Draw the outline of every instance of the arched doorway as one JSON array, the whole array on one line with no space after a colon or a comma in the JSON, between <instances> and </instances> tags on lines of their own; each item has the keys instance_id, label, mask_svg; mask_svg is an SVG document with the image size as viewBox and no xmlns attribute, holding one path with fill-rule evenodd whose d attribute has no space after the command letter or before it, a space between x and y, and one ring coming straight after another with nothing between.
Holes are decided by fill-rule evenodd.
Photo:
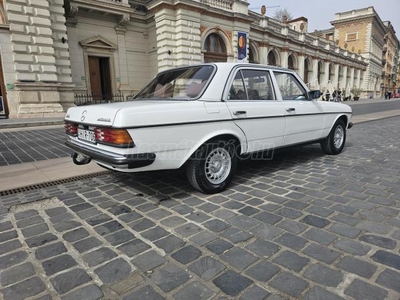
<instances>
[{"instance_id":1,"label":"arched doorway","mask_svg":"<svg viewBox=\"0 0 400 300\"><path fill-rule=\"evenodd\" d=\"M309 75L311 67L310 62L311 61L307 58L305 58L304 65L304 77L303 75L304 81L306 84L309 83Z\"/></svg>"},{"instance_id":2,"label":"arched doorway","mask_svg":"<svg viewBox=\"0 0 400 300\"><path fill-rule=\"evenodd\" d=\"M334 71L332 63L330 63L329 66L329 80L331 84L334 79Z\"/></svg>"},{"instance_id":3,"label":"arched doorway","mask_svg":"<svg viewBox=\"0 0 400 300\"><path fill-rule=\"evenodd\" d=\"M322 82L323 80L323 64L320 60L318 63L318 76L317 76L319 84L326 84Z\"/></svg>"},{"instance_id":4,"label":"arched doorway","mask_svg":"<svg viewBox=\"0 0 400 300\"><path fill-rule=\"evenodd\" d=\"M277 66L277 58L274 51L272 50L270 51L269 52L267 58L267 64L273 66Z\"/></svg>"},{"instance_id":5,"label":"arched doorway","mask_svg":"<svg viewBox=\"0 0 400 300\"><path fill-rule=\"evenodd\" d=\"M249 62L251 63L255 63L254 55L252 50L250 46L249 51Z\"/></svg>"},{"instance_id":6,"label":"arched doorway","mask_svg":"<svg viewBox=\"0 0 400 300\"><path fill-rule=\"evenodd\" d=\"M250 63L254 63L259 64L260 62L258 50L256 42L250 41L249 46L249 61Z\"/></svg>"},{"instance_id":7,"label":"arched doorway","mask_svg":"<svg viewBox=\"0 0 400 300\"><path fill-rule=\"evenodd\" d=\"M205 40L204 45L204 50L206 51L204 55L204 61L205 63L214 62L226 62L227 60L227 52L225 43L222 37L216 33L210 33Z\"/></svg>"},{"instance_id":8,"label":"arched doorway","mask_svg":"<svg viewBox=\"0 0 400 300\"><path fill-rule=\"evenodd\" d=\"M295 70L295 60L293 56L294 55L289 55L288 60L288 69Z\"/></svg>"}]
</instances>

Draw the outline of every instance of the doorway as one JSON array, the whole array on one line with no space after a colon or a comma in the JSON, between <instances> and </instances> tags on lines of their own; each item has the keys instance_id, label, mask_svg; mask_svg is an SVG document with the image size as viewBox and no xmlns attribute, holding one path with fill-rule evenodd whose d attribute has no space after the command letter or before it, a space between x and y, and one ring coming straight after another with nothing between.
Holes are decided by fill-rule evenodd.
<instances>
[{"instance_id":1,"label":"doorway","mask_svg":"<svg viewBox=\"0 0 400 300\"><path fill-rule=\"evenodd\" d=\"M110 100L112 97L112 86L111 82L110 61L110 57L104 57L88 56L89 64L89 69L90 79L91 93L94 100Z\"/></svg>"}]
</instances>

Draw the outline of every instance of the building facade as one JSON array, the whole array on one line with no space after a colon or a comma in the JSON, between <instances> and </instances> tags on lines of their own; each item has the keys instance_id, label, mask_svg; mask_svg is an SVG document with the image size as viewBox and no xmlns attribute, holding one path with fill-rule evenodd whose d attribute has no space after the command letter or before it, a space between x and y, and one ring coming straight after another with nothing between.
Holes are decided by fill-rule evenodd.
<instances>
[{"instance_id":1,"label":"building facade","mask_svg":"<svg viewBox=\"0 0 400 300\"><path fill-rule=\"evenodd\" d=\"M79 94L99 95L103 98L118 94L129 95L135 93L158 72L169 68L206 62L225 61L251 62L281 66L295 70L305 81L311 89L332 90L339 88L349 92L351 88L369 85L365 81L368 65L360 54L315 34L307 34L307 18L300 18L290 23L282 23L267 17L263 14L248 10L248 3L241 0L219 0L153 1L149 2L124 0L0 0L0 34L2 70L0 80L8 116L12 118L19 117L62 116L67 108L74 104L74 95Z\"/></svg>"},{"instance_id":2,"label":"building facade","mask_svg":"<svg viewBox=\"0 0 400 300\"><path fill-rule=\"evenodd\" d=\"M333 40L340 46L353 53L361 54L365 59L368 64L362 89L374 97L380 97L387 91L395 91L397 82L397 76L398 58L396 62L398 40L392 25L388 22L383 22L373 7L364 8L335 14L335 20L330 23L334 26ZM327 30L324 34L330 34Z\"/></svg>"}]
</instances>

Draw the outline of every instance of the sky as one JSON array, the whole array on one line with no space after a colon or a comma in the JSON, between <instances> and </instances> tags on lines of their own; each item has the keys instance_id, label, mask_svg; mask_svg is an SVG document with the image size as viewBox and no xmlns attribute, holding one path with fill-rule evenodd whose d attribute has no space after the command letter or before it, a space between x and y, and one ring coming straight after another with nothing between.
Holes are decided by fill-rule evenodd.
<instances>
[{"instance_id":1,"label":"sky","mask_svg":"<svg viewBox=\"0 0 400 300\"><path fill-rule=\"evenodd\" d=\"M316 29L321 30L331 28L330 21L333 21L337 12L342 12L372 6L375 8L382 21L391 21L397 36L400 40L400 0L302 0L247 0L249 3L249 9L260 13L261 6L264 5L267 7L267 16L272 17L274 13L277 9L287 8L294 18L305 16L308 20L308 32L312 32ZM271 6L281 6L277 8Z\"/></svg>"}]
</instances>

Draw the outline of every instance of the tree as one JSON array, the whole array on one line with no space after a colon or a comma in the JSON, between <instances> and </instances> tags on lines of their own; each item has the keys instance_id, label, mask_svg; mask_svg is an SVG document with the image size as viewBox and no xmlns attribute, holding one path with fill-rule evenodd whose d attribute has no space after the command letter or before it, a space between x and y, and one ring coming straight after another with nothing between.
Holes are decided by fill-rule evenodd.
<instances>
[{"instance_id":1,"label":"tree","mask_svg":"<svg viewBox=\"0 0 400 300\"><path fill-rule=\"evenodd\" d=\"M287 8L282 8L284 9L280 9L276 10L273 16L273 18L280 21L280 22L284 22L284 16L286 16L286 20L289 21L293 19L293 15L289 12Z\"/></svg>"}]
</instances>

